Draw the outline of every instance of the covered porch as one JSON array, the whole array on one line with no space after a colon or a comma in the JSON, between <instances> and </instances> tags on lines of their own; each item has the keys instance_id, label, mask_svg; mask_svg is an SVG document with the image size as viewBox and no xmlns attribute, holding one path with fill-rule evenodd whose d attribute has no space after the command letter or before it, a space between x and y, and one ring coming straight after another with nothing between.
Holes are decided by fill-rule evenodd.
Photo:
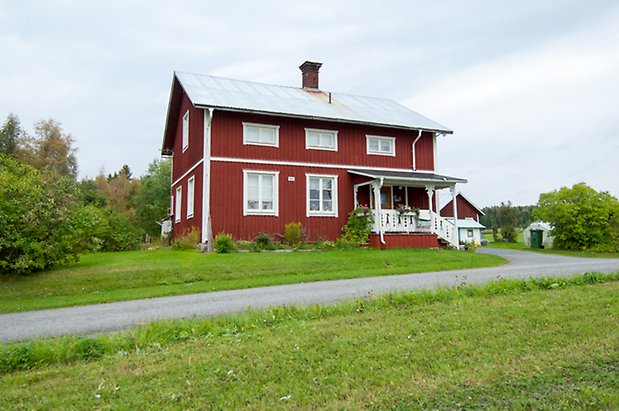
<instances>
[{"instance_id":1,"label":"covered porch","mask_svg":"<svg viewBox=\"0 0 619 411\"><path fill-rule=\"evenodd\" d=\"M457 220L457 203L453 201L455 220L441 218L437 190L448 189L453 199L457 195L456 184L467 182L463 179L429 173L366 169L351 169L347 171L359 181L354 187L354 207L367 205L371 211L374 221L373 233L374 241L380 246L403 246L409 242L413 246L425 247L447 245L459 248ZM398 245L388 245L389 242Z\"/></svg>"}]
</instances>

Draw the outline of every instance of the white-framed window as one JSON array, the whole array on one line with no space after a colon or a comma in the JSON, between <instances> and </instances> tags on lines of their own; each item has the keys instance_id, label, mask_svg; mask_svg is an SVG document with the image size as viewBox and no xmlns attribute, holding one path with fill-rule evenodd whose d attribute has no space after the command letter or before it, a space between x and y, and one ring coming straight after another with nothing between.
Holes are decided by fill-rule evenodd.
<instances>
[{"instance_id":1,"label":"white-framed window","mask_svg":"<svg viewBox=\"0 0 619 411\"><path fill-rule=\"evenodd\" d=\"M328 216L337 217L338 213L337 190L337 182L338 176L334 175L328 175L306 174L307 216Z\"/></svg>"},{"instance_id":2,"label":"white-framed window","mask_svg":"<svg viewBox=\"0 0 619 411\"><path fill-rule=\"evenodd\" d=\"M193 217L194 211L194 194L195 176L192 176L192 177L188 179L187 186L187 218L189 218Z\"/></svg>"},{"instance_id":3,"label":"white-framed window","mask_svg":"<svg viewBox=\"0 0 619 411\"><path fill-rule=\"evenodd\" d=\"M189 110L187 110L187 112L183 115L182 124L182 150L183 152L188 148L189 144Z\"/></svg>"},{"instance_id":4,"label":"white-framed window","mask_svg":"<svg viewBox=\"0 0 619 411\"><path fill-rule=\"evenodd\" d=\"M395 156L395 137L376 136L366 135L366 140L367 154L391 156Z\"/></svg>"},{"instance_id":5,"label":"white-framed window","mask_svg":"<svg viewBox=\"0 0 619 411\"><path fill-rule=\"evenodd\" d=\"M243 206L244 215L278 215L278 186L279 172L250 170L243 170L244 175Z\"/></svg>"},{"instance_id":6,"label":"white-framed window","mask_svg":"<svg viewBox=\"0 0 619 411\"><path fill-rule=\"evenodd\" d=\"M261 145L266 146L279 147L279 126L262 124L249 123L243 122L243 144L248 145Z\"/></svg>"},{"instance_id":7,"label":"white-framed window","mask_svg":"<svg viewBox=\"0 0 619 411\"><path fill-rule=\"evenodd\" d=\"M182 195L182 186L178 186L176 190L175 205L175 210L174 214L175 222L180 222L181 220L181 215Z\"/></svg>"},{"instance_id":8,"label":"white-framed window","mask_svg":"<svg viewBox=\"0 0 619 411\"><path fill-rule=\"evenodd\" d=\"M337 151L337 131L329 130L325 130L313 129L305 128L306 136L306 149L315 149L322 150Z\"/></svg>"}]
</instances>

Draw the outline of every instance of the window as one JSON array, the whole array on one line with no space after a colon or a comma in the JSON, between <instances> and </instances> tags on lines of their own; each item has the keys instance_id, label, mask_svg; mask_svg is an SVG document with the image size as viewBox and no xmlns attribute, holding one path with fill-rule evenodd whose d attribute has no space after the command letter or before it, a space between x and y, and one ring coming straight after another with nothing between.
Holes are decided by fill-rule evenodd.
<instances>
[{"instance_id":1,"label":"window","mask_svg":"<svg viewBox=\"0 0 619 411\"><path fill-rule=\"evenodd\" d=\"M278 172L244 170L244 215L278 215Z\"/></svg>"},{"instance_id":2,"label":"window","mask_svg":"<svg viewBox=\"0 0 619 411\"><path fill-rule=\"evenodd\" d=\"M307 216L332 216L337 217L337 176L325 175L311 175L307 175Z\"/></svg>"},{"instance_id":3,"label":"window","mask_svg":"<svg viewBox=\"0 0 619 411\"><path fill-rule=\"evenodd\" d=\"M174 212L175 218L175 222L180 222L181 220L181 211L182 191L182 186L178 186L176 190L175 207L175 214Z\"/></svg>"},{"instance_id":4,"label":"window","mask_svg":"<svg viewBox=\"0 0 619 411\"><path fill-rule=\"evenodd\" d=\"M367 148L367 154L382 155L391 156L395 156L395 137L368 136L370 135L366 136Z\"/></svg>"},{"instance_id":5,"label":"window","mask_svg":"<svg viewBox=\"0 0 619 411\"><path fill-rule=\"evenodd\" d=\"M305 129L306 133L306 149L311 149L326 150L337 151L337 131L324 130L310 129Z\"/></svg>"},{"instance_id":6,"label":"window","mask_svg":"<svg viewBox=\"0 0 619 411\"><path fill-rule=\"evenodd\" d=\"M472 229L468 229L467 232L467 237L469 238L473 238L473 231Z\"/></svg>"},{"instance_id":7,"label":"window","mask_svg":"<svg viewBox=\"0 0 619 411\"><path fill-rule=\"evenodd\" d=\"M189 110L184 114L182 122L182 151L184 151L188 148L189 142Z\"/></svg>"},{"instance_id":8,"label":"window","mask_svg":"<svg viewBox=\"0 0 619 411\"><path fill-rule=\"evenodd\" d=\"M243 123L243 144L248 145L260 145L278 147L279 145L279 126L268 125L248 123Z\"/></svg>"},{"instance_id":9,"label":"window","mask_svg":"<svg viewBox=\"0 0 619 411\"><path fill-rule=\"evenodd\" d=\"M193 176L188 180L187 187L187 218L189 218L193 217L194 209L194 187L195 177Z\"/></svg>"}]
</instances>

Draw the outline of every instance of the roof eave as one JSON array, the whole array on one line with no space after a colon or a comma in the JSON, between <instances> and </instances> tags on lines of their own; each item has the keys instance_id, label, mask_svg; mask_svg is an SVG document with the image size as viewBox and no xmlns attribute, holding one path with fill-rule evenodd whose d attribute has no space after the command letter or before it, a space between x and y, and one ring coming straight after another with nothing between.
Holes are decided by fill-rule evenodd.
<instances>
[{"instance_id":1,"label":"roof eave","mask_svg":"<svg viewBox=\"0 0 619 411\"><path fill-rule=\"evenodd\" d=\"M310 116L299 114L295 114L258 110L247 109L243 108L223 106L211 105L195 104L195 107L203 109L210 108L216 108L220 110L226 111L246 113L283 117L287 117L323 121L328 121L340 123L365 125L391 128L407 130L418 130L441 134L453 134L453 131L448 129L436 129L423 127L407 126L373 122L368 122L351 120L338 118L314 116Z\"/></svg>"}]
</instances>

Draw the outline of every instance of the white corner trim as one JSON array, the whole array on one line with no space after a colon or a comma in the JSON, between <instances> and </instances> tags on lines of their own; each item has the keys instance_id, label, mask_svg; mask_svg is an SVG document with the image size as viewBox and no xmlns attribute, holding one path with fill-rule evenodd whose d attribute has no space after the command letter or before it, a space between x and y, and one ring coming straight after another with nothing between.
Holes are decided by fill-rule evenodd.
<instances>
[{"instance_id":1,"label":"white corner trim","mask_svg":"<svg viewBox=\"0 0 619 411\"><path fill-rule=\"evenodd\" d=\"M338 199L338 175L316 174L306 173L306 217L338 217L339 204ZM310 177L324 178L329 178L333 179L332 191L333 195L332 201L333 201L333 212L315 211L310 211Z\"/></svg>"}]
</instances>

